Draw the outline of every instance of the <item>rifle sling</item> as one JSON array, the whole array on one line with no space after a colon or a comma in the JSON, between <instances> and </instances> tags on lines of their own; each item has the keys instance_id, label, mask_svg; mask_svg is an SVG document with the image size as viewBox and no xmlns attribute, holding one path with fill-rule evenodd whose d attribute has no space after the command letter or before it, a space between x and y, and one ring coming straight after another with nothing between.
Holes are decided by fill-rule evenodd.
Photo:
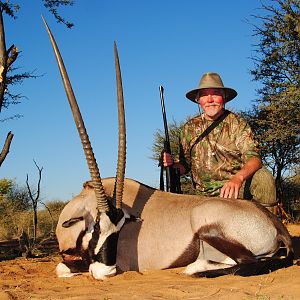
<instances>
[{"instance_id":1,"label":"rifle sling","mask_svg":"<svg viewBox=\"0 0 300 300\"><path fill-rule=\"evenodd\" d=\"M193 144L190 148L190 153L191 153L194 146L198 143L204 138L226 118L230 113L230 111L226 110L225 111L225 112L209 126L199 135Z\"/></svg>"}]
</instances>

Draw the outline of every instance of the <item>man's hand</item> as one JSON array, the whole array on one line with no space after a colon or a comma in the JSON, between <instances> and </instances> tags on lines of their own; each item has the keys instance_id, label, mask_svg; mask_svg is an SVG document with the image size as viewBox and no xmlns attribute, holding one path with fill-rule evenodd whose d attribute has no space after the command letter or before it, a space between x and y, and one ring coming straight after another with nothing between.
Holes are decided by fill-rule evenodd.
<instances>
[{"instance_id":1,"label":"man's hand","mask_svg":"<svg viewBox=\"0 0 300 300\"><path fill-rule=\"evenodd\" d=\"M163 166L166 167L171 167L179 169L180 175L186 174L185 173L185 167L180 163L176 161L175 163L172 157L169 153L164 152L163 155Z\"/></svg>"},{"instance_id":2,"label":"man's hand","mask_svg":"<svg viewBox=\"0 0 300 300\"><path fill-rule=\"evenodd\" d=\"M252 157L247 160L247 161L241 170L236 174L227 182L225 183L220 192L220 197L227 198L233 198L237 199L238 197L239 191L244 181L251 176L259 169L262 167L262 163L260 158L256 157Z\"/></svg>"},{"instance_id":3,"label":"man's hand","mask_svg":"<svg viewBox=\"0 0 300 300\"><path fill-rule=\"evenodd\" d=\"M236 175L232 177L229 181L225 183L220 192L220 197L225 198L233 198L237 199L238 197L239 191L242 185L244 180L243 177L236 174Z\"/></svg>"},{"instance_id":4,"label":"man's hand","mask_svg":"<svg viewBox=\"0 0 300 300\"><path fill-rule=\"evenodd\" d=\"M164 152L163 155L163 166L166 167L172 166L174 163L172 156L168 153Z\"/></svg>"}]
</instances>

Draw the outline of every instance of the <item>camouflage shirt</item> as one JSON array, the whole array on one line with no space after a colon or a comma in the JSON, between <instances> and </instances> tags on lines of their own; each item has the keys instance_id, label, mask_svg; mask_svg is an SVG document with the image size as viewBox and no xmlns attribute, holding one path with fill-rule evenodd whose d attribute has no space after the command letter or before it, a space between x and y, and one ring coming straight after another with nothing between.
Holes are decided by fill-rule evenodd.
<instances>
[{"instance_id":1,"label":"camouflage shirt","mask_svg":"<svg viewBox=\"0 0 300 300\"><path fill-rule=\"evenodd\" d=\"M192 180L195 188L202 194L213 196L219 195L219 190L232 176L238 172L250 157L260 157L256 142L255 142L251 129L244 119L237 115L231 112L225 119L204 138L193 146L197 138L212 122L206 119L203 114L195 117L190 120L185 124L181 133L181 148L180 161L185 167L187 171L191 171Z\"/></svg>"}]
</instances>

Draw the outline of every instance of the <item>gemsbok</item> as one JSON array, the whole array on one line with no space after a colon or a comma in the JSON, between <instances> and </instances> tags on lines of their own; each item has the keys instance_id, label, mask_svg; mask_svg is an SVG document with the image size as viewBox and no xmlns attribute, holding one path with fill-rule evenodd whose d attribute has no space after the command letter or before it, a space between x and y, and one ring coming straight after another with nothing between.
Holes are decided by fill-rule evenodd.
<instances>
[{"instance_id":1,"label":"gemsbok","mask_svg":"<svg viewBox=\"0 0 300 300\"><path fill-rule=\"evenodd\" d=\"M241 200L201 197L194 195L186 195L164 192L150 187L131 179L125 179L126 149L126 136L122 81L116 42L114 46L118 105L119 129L119 146L116 178L106 178L102 180L84 124L61 56L49 27L43 19L52 44L63 82L86 157L92 180L87 182L79 195L66 204L60 215L56 230L59 247L63 260L56 268L56 272L59 277L69 277L78 272L89 271L95 279L103 279L128 270L143 271L149 269L163 269L179 267L186 267L183 272L188 275L213 277L224 274L254 275L264 273L293 264L293 252L291 238L285 226L272 214L258 203Z\"/></svg>"}]
</instances>

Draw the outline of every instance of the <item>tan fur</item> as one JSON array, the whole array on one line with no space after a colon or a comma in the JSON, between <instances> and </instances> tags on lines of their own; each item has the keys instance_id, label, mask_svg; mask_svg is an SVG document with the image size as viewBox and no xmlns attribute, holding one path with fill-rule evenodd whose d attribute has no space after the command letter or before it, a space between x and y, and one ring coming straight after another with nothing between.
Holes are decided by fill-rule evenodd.
<instances>
[{"instance_id":1,"label":"tan fur","mask_svg":"<svg viewBox=\"0 0 300 300\"><path fill-rule=\"evenodd\" d=\"M221 230L228 238L239 241L256 256L272 254L278 249L280 240L284 240L287 244L286 246L291 250L291 243L289 235L285 228L277 219L270 216L266 210L251 202L243 200L228 200L217 198L209 198L192 195L180 195L157 190L130 179L125 179L123 203L123 208L133 215L139 217L144 221L126 224L121 231L118 244L117 265L122 271L133 270L140 271L148 269L160 269L183 266L193 263L198 257L200 249L200 241L197 233L203 228L217 224ZM81 193L68 203L62 212L58 223L56 232L59 243L60 250L64 251L75 247L77 237L96 216L96 199L91 182L87 183ZM114 189L114 178L105 178L103 182L106 193L111 197ZM84 216L84 220L68 228L63 228L62 223L74 217Z\"/></svg>"}]
</instances>

